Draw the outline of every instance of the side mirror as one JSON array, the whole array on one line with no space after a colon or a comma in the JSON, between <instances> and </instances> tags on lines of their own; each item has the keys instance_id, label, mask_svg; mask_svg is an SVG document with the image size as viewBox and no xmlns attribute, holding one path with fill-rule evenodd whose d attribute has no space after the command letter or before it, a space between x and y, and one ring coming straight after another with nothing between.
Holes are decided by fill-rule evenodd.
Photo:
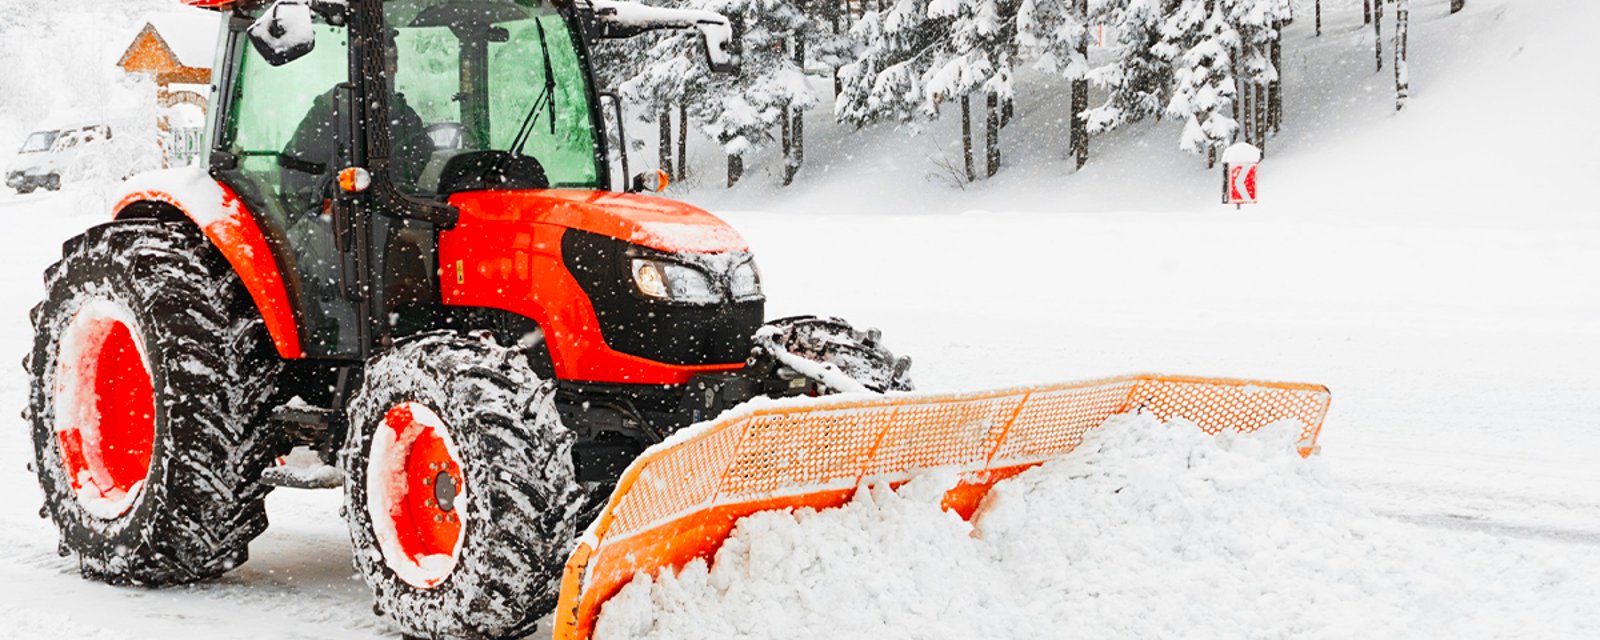
<instances>
[{"instance_id":1,"label":"side mirror","mask_svg":"<svg viewBox=\"0 0 1600 640\"><path fill-rule=\"evenodd\" d=\"M642 193L646 192L659 193L665 190L670 185L670 176L663 170L658 169L653 172L643 172L633 177L629 193Z\"/></svg>"},{"instance_id":2,"label":"side mirror","mask_svg":"<svg viewBox=\"0 0 1600 640\"><path fill-rule=\"evenodd\" d=\"M706 49L708 65L714 73L734 73L738 71L738 41L735 27L724 17L721 21L701 20L695 25L701 33Z\"/></svg>"},{"instance_id":3,"label":"side mirror","mask_svg":"<svg viewBox=\"0 0 1600 640\"><path fill-rule=\"evenodd\" d=\"M247 29L247 33L257 52L272 66L283 66L310 53L315 48L315 36L312 9L308 0L278 0L266 13Z\"/></svg>"},{"instance_id":4,"label":"side mirror","mask_svg":"<svg viewBox=\"0 0 1600 640\"><path fill-rule=\"evenodd\" d=\"M654 7L626 0L591 0L598 29L598 37L606 39L628 38L639 34L657 30L698 29L702 35L710 68L716 73L729 73L738 71L741 24L736 24L723 14L707 10Z\"/></svg>"}]
</instances>

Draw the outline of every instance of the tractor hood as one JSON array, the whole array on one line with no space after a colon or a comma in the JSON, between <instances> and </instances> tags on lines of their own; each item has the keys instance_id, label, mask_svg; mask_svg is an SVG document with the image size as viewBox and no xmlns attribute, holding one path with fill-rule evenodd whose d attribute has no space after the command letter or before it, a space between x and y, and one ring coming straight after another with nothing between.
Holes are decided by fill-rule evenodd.
<instances>
[{"instance_id":1,"label":"tractor hood","mask_svg":"<svg viewBox=\"0 0 1600 640\"><path fill-rule=\"evenodd\" d=\"M450 203L459 209L463 221L502 222L522 222L551 225L594 233L667 252L702 253L721 253L748 250L748 246L738 232L722 220L703 210L684 203L650 196L581 190L531 190L459 193L450 198Z\"/></svg>"}]
</instances>

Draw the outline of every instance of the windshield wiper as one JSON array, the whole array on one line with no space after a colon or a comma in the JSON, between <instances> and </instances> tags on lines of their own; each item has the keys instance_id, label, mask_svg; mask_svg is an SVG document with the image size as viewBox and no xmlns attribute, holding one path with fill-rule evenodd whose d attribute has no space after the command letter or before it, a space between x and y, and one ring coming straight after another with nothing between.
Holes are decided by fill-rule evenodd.
<instances>
[{"instance_id":1,"label":"windshield wiper","mask_svg":"<svg viewBox=\"0 0 1600 640\"><path fill-rule=\"evenodd\" d=\"M546 37L546 32L541 21L535 19L534 23L536 27L542 52L545 80L542 93L535 101L521 126L510 150L510 157L521 156L533 132L534 126L541 111L548 110L550 135L554 136L556 132L557 109L555 93L556 87L551 56Z\"/></svg>"}]
</instances>

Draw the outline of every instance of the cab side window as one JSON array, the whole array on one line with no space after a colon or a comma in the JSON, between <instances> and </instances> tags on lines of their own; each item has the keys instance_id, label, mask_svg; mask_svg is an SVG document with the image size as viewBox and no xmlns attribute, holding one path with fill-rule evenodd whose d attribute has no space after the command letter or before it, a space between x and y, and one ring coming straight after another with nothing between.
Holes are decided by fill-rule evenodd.
<instances>
[{"instance_id":1,"label":"cab side window","mask_svg":"<svg viewBox=\"0 0 1600 640\"><path fill-rule=\"evenodd\" d=\"M342 295L341 256L334 246L331 209L337 174L344 158L337 129L336 87L348 81L348 46L346 29L319 23L315 26L316 46L309 54L277 68L267 63L249 43L243 31L234 35L241 60L218 147L237 158L236 167L223 176L245 201L278 253L292 297L298 297L303 348L312 355L349 354L358 348L354 306Z\"/></svg>"}]
</instances>

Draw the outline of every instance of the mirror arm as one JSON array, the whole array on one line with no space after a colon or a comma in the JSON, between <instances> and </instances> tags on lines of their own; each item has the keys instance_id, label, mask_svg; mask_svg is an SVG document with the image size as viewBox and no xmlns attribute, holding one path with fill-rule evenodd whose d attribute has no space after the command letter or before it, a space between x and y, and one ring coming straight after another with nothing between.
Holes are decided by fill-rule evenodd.
<instances>
[{"instance_id":1,"label":"mirror arm","mask_svg":"<svg viewBox=\"0 0 1600 640\"><path fill-rule=\"evenodd\" d=\"M629 166L628 149L628 139L625 128L624 115L621 98L614 92L607 91L597 94L602 100L607 99L611 100L618 127L620 160L622 169L621 174L625 191L628 186L626 182L631 174Z\"/></svg>"},{"instance_id":2,"label":"mirror arm","mask_svg":"<svg viewBox=\"0 0 1600 640\"><path fill-rule=\"evenodd\" d=\"M348 6L345 1L311 0L310 4L312 11L323 17L327 24L334 26L344 26L348 12Z\"/></svg>"},{"instance_id":3,"label":"mirror arm","mask_svg":"<svg viewBox=\"0 0 1600 640\"><path fill-rule=\"evenodd\" d=\"M706 48L707 61L712 70L719 73L737 72L742 25L737 16L733 19L716 12L707 10L655 7L622 0L592 0L593 13L597 37L604 39L623 39L654 31L695 29L700 31Z\"/></svg>"}]
</instances>

